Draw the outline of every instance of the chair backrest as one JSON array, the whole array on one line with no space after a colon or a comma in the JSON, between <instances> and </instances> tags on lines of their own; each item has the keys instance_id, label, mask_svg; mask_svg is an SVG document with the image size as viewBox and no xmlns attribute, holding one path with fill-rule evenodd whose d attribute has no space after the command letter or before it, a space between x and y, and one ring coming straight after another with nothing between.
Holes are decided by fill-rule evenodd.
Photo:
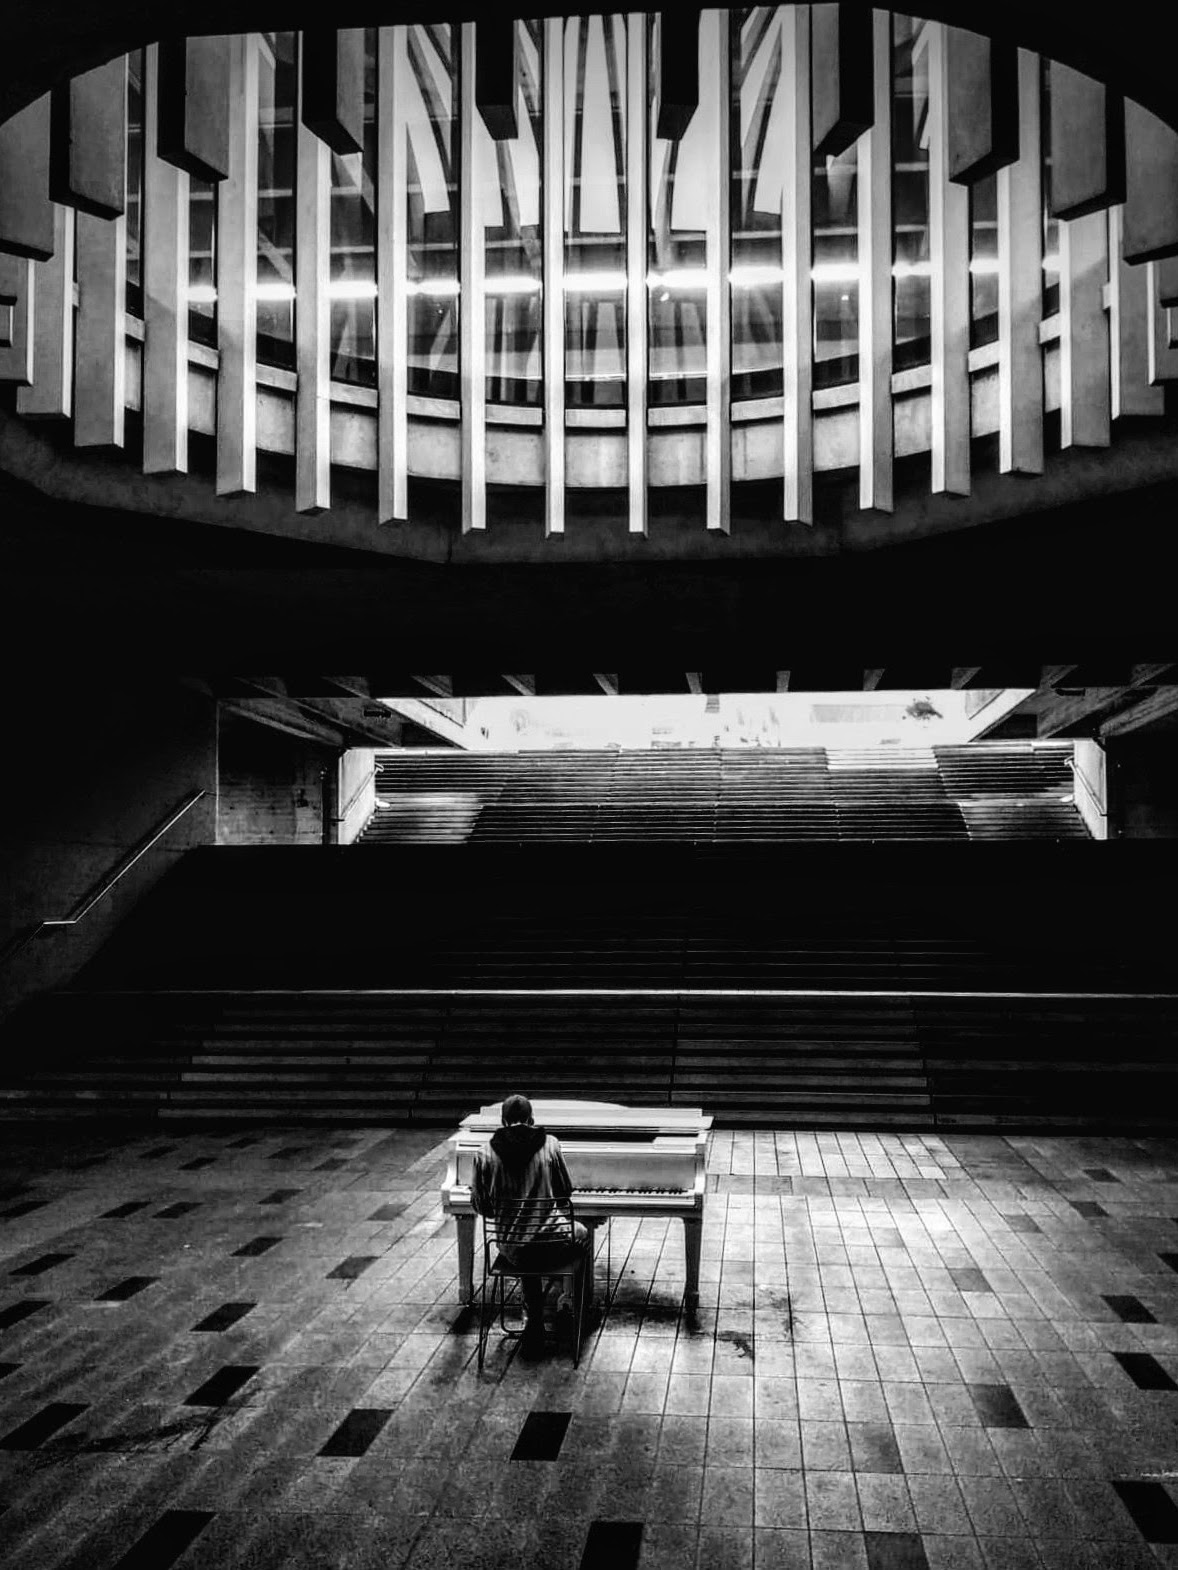
<instances>
[{"instance_id":1,"label":"chair backrest","mask_svg":"<svg viewBox=\"0 0 1178 1570\"><path fill-rule=\"evenodd\" d=\"M549 1245L575 1242L575 1217L571 1199L566 1196L523 1199L503 1202L494 1217L484 1217L484 1239L486 1248L514 1252L534 1241Z\"/></svg>"}]
</instances>

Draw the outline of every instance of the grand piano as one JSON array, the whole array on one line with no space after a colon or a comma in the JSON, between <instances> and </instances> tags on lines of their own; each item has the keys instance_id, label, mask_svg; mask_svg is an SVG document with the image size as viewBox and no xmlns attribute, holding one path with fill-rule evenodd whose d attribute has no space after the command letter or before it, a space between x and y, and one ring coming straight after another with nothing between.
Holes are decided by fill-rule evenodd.
<instances>
[{"instance_id":1,"label":"grand piano","mask_svg":"<svg viewBox=\"0 0 1178 1570\"><path fill-rule=\"evenodd\" d=\"M534 1121L559 1139L573 1184L573 1202L577 1218L592 1230L601 1220L614 1216L675 1216L684 1222L686 1274L685 1307L698 1306L700 1245L705 1188L705 1155L712 1118L696 1108L634 1107L605 1102L538 1099L532 1102ZM442 1190L442 1211L456 1219L460 1300L467 1304L473 1300L473 1267L476 1214L470 1197L475 1155L501 1125L501 1102L496 1102L466 1116L451 1139L448 1166Z\"/></svg>"}]
</instances>

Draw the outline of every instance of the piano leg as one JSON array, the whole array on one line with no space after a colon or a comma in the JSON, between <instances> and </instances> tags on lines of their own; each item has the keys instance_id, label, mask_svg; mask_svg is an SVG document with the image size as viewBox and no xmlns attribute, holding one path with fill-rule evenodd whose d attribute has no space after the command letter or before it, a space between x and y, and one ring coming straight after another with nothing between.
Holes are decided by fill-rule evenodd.
<instances>
[{"instance_id":1,"label":"piano leg","mask_svg":"<svg viewBox=\"0 0 1178 1570\"><path fill-rule=\"evenodd\" d=\"M686 1266L686 1285L684 1303L685 1309L692 1310L698 1309L699 1297L699 1278L702 1232L702 1219L684 1217L685 1262Z\"/></svg>"},{"instance_id":2,"label":"piano leg","mask_svg":"<svg viewBox=\"0 0 1178 1570\"><path fill-rule=\"evenodd\" d=\"M455 1217L457 1233L459 1286L459 1301L464 1304L473 1302L473 1272L475 1217L471 1215L460 1215Z\"/></svg>"},{"instance_id":3,"label":"piano leg","mask_svg":"<svg viewBox=\"0 0 1178 1570\"><path fill-rule=\"evenodd\" d=\"M597 1220L584 1222L588 1233L585 1270L586 1276L583 1291L583 1308L585 1315L589 1313L595 1299L595 1268Z\"/></svg>"}]
</instances>

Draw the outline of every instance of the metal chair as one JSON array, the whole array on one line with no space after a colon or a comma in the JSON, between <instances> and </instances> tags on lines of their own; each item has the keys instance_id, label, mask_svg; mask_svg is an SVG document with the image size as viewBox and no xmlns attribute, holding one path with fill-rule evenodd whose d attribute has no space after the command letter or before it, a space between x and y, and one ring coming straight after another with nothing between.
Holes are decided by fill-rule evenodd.
<instances>
[{"instance_id":1,"label":"metal chair","mask_svg":"<svg viewBox=\"0 0 1178 1570\"><path fill-rule=\"evenodd\" d=\"M497 1299L501 1333L510 1338L522 1337L525 1328L510 1328L505 1319L506 1283L511 1280L559 1279L574 1306L573 1365L578 1365L582 1328L584 1283L577 1282L580 1271L593 1269L591 1247L577 1244L573 1203L568 1197L519 1200L504 1206L496 1217L483 1217L483 1267L477 1368L482 1369ZM491 1317L486 1313L488 1282L491 1289ZM523 1263L507 1257L512 1253L523 1253ZM539 1239L519 1245L519 1238L534 1238L540 1232Z\"/></svg>"}]
</instances>

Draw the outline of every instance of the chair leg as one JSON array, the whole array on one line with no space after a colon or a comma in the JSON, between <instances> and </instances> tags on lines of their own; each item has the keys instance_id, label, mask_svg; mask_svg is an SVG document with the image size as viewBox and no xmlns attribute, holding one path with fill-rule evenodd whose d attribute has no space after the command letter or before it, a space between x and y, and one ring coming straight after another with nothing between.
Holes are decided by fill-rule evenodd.
<instances>
[{"instance_id":1,"label":"chair leg","mask_svg":"<svg viewBox=\"0 0 1178 1570\"><path fill-rule=\"evenodd\" d=\"M480 1315L478 1329L478 1341L477 1364L479 1372L483 1371L488 1330L486 1315L486 1276L484 1271L480 1292Z\"/></svg>"},{"instance_id":2,"label":"chair leg","mask_svg":"<svg viewBox=\"0 0 1178 1570\"><path fill-rule=\"evenodd\" d=\"M582 1333L584 1294L586 1282L583 1278L579 1283L577 1279L578 1272L574 1271L571 1283L574 1300L574 1330L573 1363L574 1368L578 1367ZM588 1258L583 1262L581 1269L592 1272L593 1265L591 1251Z\"/></svg>"}]
</instances>

